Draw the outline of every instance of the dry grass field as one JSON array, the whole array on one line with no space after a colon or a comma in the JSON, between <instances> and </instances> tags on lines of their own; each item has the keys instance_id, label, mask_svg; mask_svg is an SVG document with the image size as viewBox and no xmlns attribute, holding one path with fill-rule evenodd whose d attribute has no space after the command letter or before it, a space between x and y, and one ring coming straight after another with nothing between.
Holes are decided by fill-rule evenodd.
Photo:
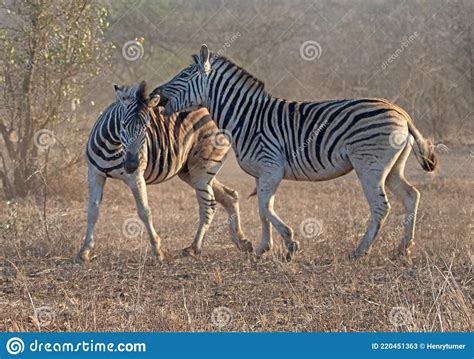
<instances>
[{"instance_id":1,"label":"dry grass field","mask_svg":"<svg viewBox=\"0 0 474 359\"><path fill-rule=\"evenodd\" d=\"M158 263L150 257L148 241L144 235L129 239L122 234L122 225L128 219L137 217L132 196L125 185L114 180L108 181L96 234L96 258L85 266L72 261L85 233L86 194L85 168L78 169L79 182L69 180L47 198L45 222L43 200L39 198L16 203L3 203L0 215L0 266L1 280L0 303L0 331L427 331L468 331L473 329L472 312L474 251L472 246L474 198L474 153L468 148L450 148L448 153L440 153L441 169L436 175L425 174L411 156L407 176L422 193L414 250L409 261L394 257L394 250L400 239L403 213L401 204L392 200L391 214L370 255L356 261L349 261L348 256L365 230L369 212L359 184L354 174L330 182L314 183L285 182L280 188L276 200L276 210L294 229L303 249L291 264L281 260L282 246L280 238L274 231L276 249L261 259L238 252L228 237L225 212L220 208L216 215L201 256L197 258L182 258L179 251L192 241L197 219L197 205L192 189L177 179L148 188L155 224L168 255L165 263ZM260 225L255 198L247 199L254 186L254 180L242 172L231 157L220 174L220 180L240 192L242 225L249 239L256 245L260 236ZM301 222L309 218L317 219L322 225L322 233L312 238L304 238L299 229Z\"/></svg>"}]
</instances>

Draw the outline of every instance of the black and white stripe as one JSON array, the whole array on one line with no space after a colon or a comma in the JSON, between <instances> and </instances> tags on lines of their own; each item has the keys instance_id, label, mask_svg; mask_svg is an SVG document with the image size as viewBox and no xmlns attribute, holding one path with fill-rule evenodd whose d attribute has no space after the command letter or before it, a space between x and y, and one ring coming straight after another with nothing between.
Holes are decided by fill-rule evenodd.
<instances>
[{"instance_id":1,"label":"black and white stripe","mask_svg":"<svg viewBox=\"0 0 474 359\"><path fill-rule=\"evenodd\" d=\"M146 91L146 85L143 81L140 85L125 87L116 87L117 101L111 105L100 115L91 132L87 145L86 153L89 166L88 180L89 190L88 227L84 243L79 253L81 259L87 260L94 245L93 232L97 221L102 194L106 178L115 178L124 181L131 188L137 204L138 215L145 225L154 251L162 259L163 255L160 246L160 238L153 228L151 213L147 198L146 185L164 182L177 175L195 189L199 207L199 226L192 245L186 248L182 253L194 255L200 252L203 239L212 220L216 209L216 203L222 204L229 215L228 221L233 242L242 250L251 250L251 243L245 239L240 226L240 222L237 192L219 182L215 177L222 166L230 147L228 140L220 146L215 146L214 138L219 132L208 111L204 108L189 112L174 113L164 118L157 106L159 102L159 96L149 97Z\"/></svg>"},{"instance_id":2,"label":"black and white stripe","mask_svg":"<svg viewBox=\"0 0 474 359\"><path fill-rule=\"evenodd\" d=\"M124 167L127 151L136 155L140 151L141 161L144 165L144 177L147 184L159 183L170 179L180 172L186 164L190 151L194 145L195 135L200 130L206 131L210 136L216 129L208 112L203 109L193 112L183 112L171 114L165 121L157 106L150 110L145 103L134 99L126 106L118 100L107 108L99 117L90 134L87 146L87 159L96 169L109 177L120 178L127 173ZM135 87L128 87L126 91L135 91Z\"/></svg>"},{"instance_id":3,"label":"black and white stripe","mask_svg":"<svg viewBox=\"0 0 474 359\"><path fill-rule=\"evenodd\" d=\"M405 180L403 172L413 139L416 143L414 149L419 162L426 171L432 171L436 168L437 160L429 141L424 139L407 113L399 107L384 100L370 98L313 102L290 101L274 97L266 91L263 83L225 57L211 57L207 47L203 45L199 56L195 55L194 62L170 81L156 89L153 93L159 94L167 101L166 113L201 104L207 106L218 127L229 132L236 155L242 168L257 179L257 190L263 227L262 241L256 253L261 254L272 246L269 223L273 224L285 240L290 256L298 247L291 230L273 211L273 197L282 179L309 181L329 180L343 175L355 169L361 181L372 212L372 219L365 236L352 255L356 257L367 253L390 209L385 190L385 183L402 199L409 213L405 236L400 247L400 252L406 252L413 236L415 216L419 198L419 192Z\"/></svg>"}]
</instances>

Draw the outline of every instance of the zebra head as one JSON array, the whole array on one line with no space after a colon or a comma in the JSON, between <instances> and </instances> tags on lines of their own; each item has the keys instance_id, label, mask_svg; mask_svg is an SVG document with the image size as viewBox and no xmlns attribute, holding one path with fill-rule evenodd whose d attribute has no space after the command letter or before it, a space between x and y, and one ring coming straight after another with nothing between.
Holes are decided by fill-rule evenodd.
<instances>
[{"instance_id":1,"label":"zebra head","mask_svg":"<svg viewBox=\"0 0 474 359\"><path fill-rule=\"evenodd\" d=\"M165 104L166 102L164 114L168 116L176 112L202 105L206 105L208 94L208 82L211 71L210 53L207 46L203 43L199 55L193 55L194 62L182 71L170 81L162 85L153 91L152 94L159 94Z\"/></svg>"},{"instance_id":2,"label":"zebra head","mask_svg":"<svg viewBox=\"0 0 474 359\"><path fill-rule=\"evenodd\" d=\"M149 98L146 89L146 82L142 81L140 84L132 86L125 86L121 87L114 85L117 98L121 105L120 128L120 140L125 153L123 164L125 170L129 175L138 169L140 158L140 153L145 142L147 129L152 115L151 109L159 104L160 100L160 96L156 95Z\"/></svg>"}]
</instances>

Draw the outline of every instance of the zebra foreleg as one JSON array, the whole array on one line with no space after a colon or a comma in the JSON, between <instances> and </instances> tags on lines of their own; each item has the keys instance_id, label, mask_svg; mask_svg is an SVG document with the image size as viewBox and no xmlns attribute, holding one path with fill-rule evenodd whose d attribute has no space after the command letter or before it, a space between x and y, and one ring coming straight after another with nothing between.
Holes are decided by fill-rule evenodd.
<instances>
[{"instance_id":1,"label":"zebra foreleg","mask_svg":"<svg viewBox=\"0 0 474 359\"><path fill-rule=\"evenodd\" d=\"M256 251L256 255L259 256L272 248L271 225L272 224L284 240L288 252L287 255L287 260L291 260L299 248L299 244L294 238L293 230L280 219L273 209L274 197L280 183L283 177L283 171L276 171L272 170L270 174L260 177L257 182L257 190L259 205L259 210L262 223L262 239Z\"/></svg>"},{"instance_id":2,"label":"zebra foreleg","mask_svg":"<svg viewBox=\"0 0 474 359\"><path fill-rule=\"evenodd\" d=\"M87 230L85 238L81 248L78 253L77 258L83 261L89 261L90 257L90 253L93 248L95 243L94 236L94 229L98 219L103 193L103 189L105 184L106 178L103 176L90 169L88 170L88 190L89 194L88 201L87 226Z\"/></svg>"},{"instance_id":3,"label":"zebra foreleg","mask_svg":"<svg viewBox=\"0 0 474 359\"><path fill-rule=\"evenodd\" d=\"M135 199L139 218L142 220L146 228L152 248L153 252L161 262L164 258L164 254L161 248L161 239L155 230L152 222L152 218L151 209L149 208L147 196L146 185L145 181L142 175L137 175L131 179L128 183L131 189Z\"/></svg>"},{"instance_id":4,"label":"zebra foreleg","mask_svg":"<svg viewBox=\"0 0 474 359\"><path fill-rule=\"evenodd\" d=\"M227 223L229 224L231 239L241 251L248 252L252 252L253 248L252 243L246 239L241 227L239 209L239 199L237 191L225 186L216 179L214 179L212 186L216 200L219 203L224 207L228 215Z\"/></svg>"}]
</instances>

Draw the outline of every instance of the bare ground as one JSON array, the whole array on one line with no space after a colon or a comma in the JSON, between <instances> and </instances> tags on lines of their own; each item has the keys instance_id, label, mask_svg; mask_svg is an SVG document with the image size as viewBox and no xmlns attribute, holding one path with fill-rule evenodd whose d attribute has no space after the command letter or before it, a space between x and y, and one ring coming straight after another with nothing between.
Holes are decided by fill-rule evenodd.
<instances>
[{"instance_id":1,"label":"bare ground","mask_svg":"<svg viewBox=\"0 0 474 359\"><path fill-rule=\"evenodd\" d=\"M318 183L285 182L280 188L276 200L276 210L294 229L303 249L292 263L281 261L283 251L280 238L274 233L276 248L260 260L238 251L229 240L224 210L219 209L200 258L182 258L178 252L192 241L197 219L197 206L192 189L177 179L148 188L156 226L169 258L162 264L150 257L148 242L144 234L130 239L123 235L123 222L136 216L133 200L125 184L108 180L100 219L96 232L96 258L88 265L75 264L73 258L82 241L85 230L86 189L84 168L78 169L79 182L68 181L47 199L46 223L43 219L43 200L33 198L17 203L3 203L0 218L1 261L0 331L341 331L472 331L473 268L474 252L472 247L474 196L474 153L466 148L441 153L442 168L437 175L423 173L412 156L409 161L408 178L422 193L415 245L410 261L398 258L392 254L401 237L403 208L391 195L392 212L370 255L356 261L349 261L348 255L365 231L369 213L363 194L354 174L330 182ZM256 245L260 236L260 226L255 197L247 201L246 197L253 189L255 181L240 170L231 158L219 176L222 182L238 190L241 196L242 225L249 239ZM302 222L310 217L322 224L322 233L312 238L305 238L299 229Z\"/></svg>"}]
</instances>

